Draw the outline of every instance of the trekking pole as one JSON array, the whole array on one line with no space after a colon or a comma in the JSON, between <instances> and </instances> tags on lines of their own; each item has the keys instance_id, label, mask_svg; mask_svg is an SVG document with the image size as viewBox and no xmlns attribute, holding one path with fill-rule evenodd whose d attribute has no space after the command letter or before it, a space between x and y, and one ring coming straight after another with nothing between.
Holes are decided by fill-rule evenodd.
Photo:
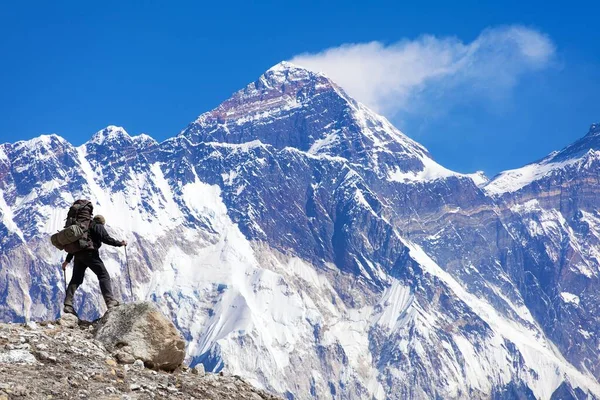
<instances>
[{"instance_id":1,"label":"trekking pole","mask_svg":"<svg viewBox=\"0 0 600 400\"><path fill-rule=\"evenodd\" d=\"M129 279L129 285L131 297L133 300L133 293L132 286L131 275L129 267L128 259L127 246L125 246L126 264L128 277Z\"/></svg>"},{"instance_id":2,"label":"trekking pole","mask_svg":"<svg viewBox=\"0 0 600 400\"><path fill-rule=\"evenodd\" d=\"M65 290L65 294L66 294L67 288L66 271L64 268L63 270L64 286Z\"/></svg>"}]
</instances>

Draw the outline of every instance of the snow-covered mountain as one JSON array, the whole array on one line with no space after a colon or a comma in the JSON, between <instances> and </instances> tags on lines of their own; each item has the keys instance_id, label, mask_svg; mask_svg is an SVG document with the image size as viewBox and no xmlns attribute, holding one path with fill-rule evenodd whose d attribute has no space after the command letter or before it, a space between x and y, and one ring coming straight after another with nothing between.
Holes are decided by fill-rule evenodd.
<instances>
[{"instance_id":1,"label":"snow-covered mountain","mask_svg":"<svg viewBox=\"0 0 600 400\"><path fill-rule=\"evenodd\" d=\"M127 238L133 295L137 299L152 299L170 316L188 339L188 360L214 370L224 369L290 399L559 398L600 398L598 282L600 245L598 126L581 140L539 162L514 171L507 171L489 182L480 174L462 175L438 165L424 147L404 135L383 118L352 99L326 76L281 62L211 112L203 114L178 135L159 144L147 135L131 137L124 129L110 125L77 148L55 135L0 146L0 321L50 318L59 313L63 294L60 253L52 248L47 237L61 227L69 203L80 197L91 198L116 238ZM130 300L124 249L102 248L103 257L123 300ZM76 300L80 313L91 319L103 312L95 278L90 273Z\"/></svg>"}]
</instances>

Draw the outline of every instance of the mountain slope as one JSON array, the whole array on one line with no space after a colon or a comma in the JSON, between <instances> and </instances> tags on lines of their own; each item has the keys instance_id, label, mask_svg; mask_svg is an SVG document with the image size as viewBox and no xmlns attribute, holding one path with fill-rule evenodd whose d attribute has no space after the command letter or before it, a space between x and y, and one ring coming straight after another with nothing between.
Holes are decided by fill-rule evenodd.
<instances>
[{"instance_id":1,"label":"mountain slope","mask_svg":"<svg viewBox=\"0 0 600 400\"><path fill-rule=\"evenodd\" d=\"M600 397L595 340L597 297L582 297L580 289L591 290L596 275L564 274L564 270L586 264L598 247L594 230L580 237L556 214L543 207L530 216L531 205L509 195L489 195L494 181L481 190L479 177L454 173L434 162L426 150L345 93L325 76L282 62L214 110L204 114L176 136L160 144L145 136L130 137L122 128L111 126L95 134L89 142L76 148L56 135L0 146L0 263L0 319L16 321L57 316L62 296L59 252L52 249L47 236L61 227L64 211L75 198L90 197L116 237L128 238L132 288L135 299L151 299L170 315L189 342L188 359L216 371L223 369L242 376L254 384L292 398L480 398L551 397L556 390L566 394L576 389ZM101 249L118 294L130 301L123 250ZM103 310L94 277L88 277L78 296L79 312L92 319ZM568 340L578 326L590 336L579 345ZM580 199L594 189L583 180L572 194ZM594 221L592 211L573 206L588 221ZM588 307L586 314L575 307L576 297ZM539 192L527 195L542 199L549 197ZM547 230L534 229L534 218Z\"/></svg>"}]
</instances>

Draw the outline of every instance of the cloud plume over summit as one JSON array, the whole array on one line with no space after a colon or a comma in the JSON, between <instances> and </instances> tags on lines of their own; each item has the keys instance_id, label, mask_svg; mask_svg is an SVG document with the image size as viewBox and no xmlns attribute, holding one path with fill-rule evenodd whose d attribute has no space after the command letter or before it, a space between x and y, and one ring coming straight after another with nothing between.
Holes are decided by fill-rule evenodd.
<instances>
[{"instance_id":1,"label":"cloud plume over summit","mask_svg":"<svg viewBox=\"0 0 600 400\"><path fill-rule=\"evenodd\" d=\"M345 44L313 54L307 53L294 56L291 62L310 69L325 73L344 88L353 97L388 116L411 109L411 102L424 93L438 97L455 90L478 96L492 98L508 93L526 73L543 69L551 65L555 55L555 46L547 35L530 28L517 25L486 29L470 43L466 43L455 37L441 37L426 35L413 40L404 40L388 45L378 42Z\"/></svg>"}]
</instances>

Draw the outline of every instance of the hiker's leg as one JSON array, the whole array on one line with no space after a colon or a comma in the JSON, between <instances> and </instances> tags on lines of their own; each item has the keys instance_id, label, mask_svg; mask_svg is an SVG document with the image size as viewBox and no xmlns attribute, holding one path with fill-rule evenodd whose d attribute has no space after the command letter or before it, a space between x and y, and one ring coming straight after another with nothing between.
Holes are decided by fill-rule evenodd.
<instances>
[{"instance_id":1,"label":"hiker's leg","mask_svg":"<svg viewBox=\"0 0 600 400\"><path fill-rule=\"evenodd\" d=\"M73 270L73 274L70 282L67 288L64 303L65 306L72 306L73 302L73 298L76 290L82 284L87 266L86 265L81 258L82 257L75 256L74 266Z\"/></svg>"},{"instance_id":2,"label":"hiker's leg","mask_svg":"<svg viewBox=\"0 0 600 400\"><path fill-rule=\"evenodd\" d=\"M112 289L110 276L104 265L97 252L95 252L90 256L88 265L91 270L97 275L99 282L101 291L106 304L108 308L118 304L113 294Z\"/></svg>"}]
</instances>

